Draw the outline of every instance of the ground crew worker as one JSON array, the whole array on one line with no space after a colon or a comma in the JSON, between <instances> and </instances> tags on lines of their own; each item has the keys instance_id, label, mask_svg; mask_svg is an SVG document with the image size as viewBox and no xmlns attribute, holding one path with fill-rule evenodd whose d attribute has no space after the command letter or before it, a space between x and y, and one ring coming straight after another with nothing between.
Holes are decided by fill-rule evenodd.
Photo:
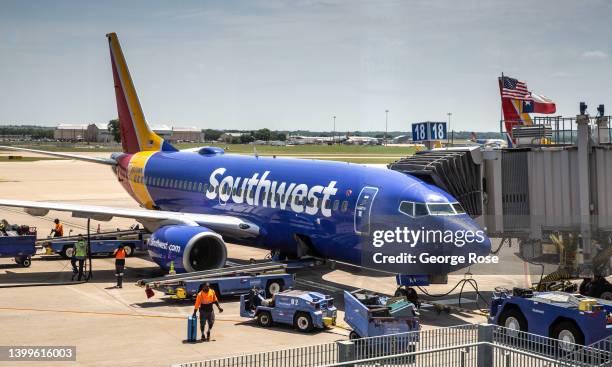
<instances>
[{"instance_id":1,"label":"ground crew worker","mask_svg":"<svg viewBox=\"0 0 612 367\"><path fill-rule=\"evenodd\" d=\"M63 226L60 222L57 218L54 220L55 226L51 231L51 234L53 234L53 237L62 237L63 235Z\"/></svg>"},{"instance_id":2,"label":"ground crew worker","mask_svg":"<svg viewBox=\"0 0 612 367\"><path fill-rule=\"evenodd\" d=\"M193 314L194 318L198 309L200 310L200 326L202 337L202 341L210 341L210 335L214 322L215 317L214 316L213 304L215 304L221 314L223 311L219 304L217 296L214 290L210 288L208 281L200 286L196 300ZM206 323L208 323L208 330L206 334L204 332Z\"/></svg>"},{"instance_id":3,"label":"ground crew worker","mask_svg":"<svg viewBox=\"0 0 612 367\"><path fill-rule=\"evenodd\" d=\"M124 274L125 262L126 252L125 248L120 244L114 252L116 273L115 274L117 278L117 283L116 288L122 288L122 279Z\"/></svg>"},{"instance_id":4,"label":"ground crew worker","mask_svg":"<svg viewBox=\"0 0 612 367\"><path fill-rule=\"evenodd\" d=\"M78 270L78 280L81 281L83 276L83 272L84 264L87 254L87 246L84 238L82 234L79 234L78 239L75 245L75 258L79 265Z\"/></svg>"}]
</instances>

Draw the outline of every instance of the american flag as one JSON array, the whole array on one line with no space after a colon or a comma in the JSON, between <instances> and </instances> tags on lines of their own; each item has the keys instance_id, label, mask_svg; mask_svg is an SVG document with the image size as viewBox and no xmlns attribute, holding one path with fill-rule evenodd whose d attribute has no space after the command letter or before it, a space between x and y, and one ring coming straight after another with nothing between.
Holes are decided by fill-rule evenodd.
<instances>
[{"instance_id":1,"label":"american flag","mask_svg":"<svg viewBox=\"0 0 612 367\"><path fill-rule=\"evenodd\" d=\"M504 76L502 79L502 98L523 99L529 99L531 94L527 88L525 83L516 79Z\"/></svg>"}]
</instances>

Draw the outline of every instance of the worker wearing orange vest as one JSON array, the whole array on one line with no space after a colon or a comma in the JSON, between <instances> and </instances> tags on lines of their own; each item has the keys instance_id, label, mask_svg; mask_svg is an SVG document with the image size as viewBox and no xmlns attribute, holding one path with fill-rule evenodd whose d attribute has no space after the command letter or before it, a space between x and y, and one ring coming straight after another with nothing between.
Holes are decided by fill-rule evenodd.
<instances>
[{"instance_id":1,"label":"worker wearing orange vest","mask_svg":"<svg viewBox=\"0 0 612 367\"><path fill-rule=\"evenodd\" d=\"M124 273L125 263L126 252L125 248L120 244L114 252L115 260L116 273L115 274L117 278L117 283L116 288L122 288L122 281Z\"/></svg>"},{"instance_id":2,"label":"worker wearing orange vest","mask_svg":"<svg viewBox=\"0 0 612 367\"><path fill-rule=\"evenodd\" d=\"M51 234L53 234L53 237L62 237L63 235L63 226L60 222L57 218L54 220L55 226L51 231Z\"/></svg>"},{"instance_id":3,"label":"worker wearing orange vest","mask_svg":"<svg viewBox=\"0 0 612 367\"><path fill-rule=\"evenodd\" d=\"M215 319L214 315L213 304L215 304L221 314L223 311L219 304L217 296L214 290L210 288L210 284L207 282L200 286L196 299L193 315L195 318L198 308L200 311L200 327L203 341L210 341L210 335ZM204 331L206 322L208 325L208 330L205 337Z\"/></svg>"}]
</instances>

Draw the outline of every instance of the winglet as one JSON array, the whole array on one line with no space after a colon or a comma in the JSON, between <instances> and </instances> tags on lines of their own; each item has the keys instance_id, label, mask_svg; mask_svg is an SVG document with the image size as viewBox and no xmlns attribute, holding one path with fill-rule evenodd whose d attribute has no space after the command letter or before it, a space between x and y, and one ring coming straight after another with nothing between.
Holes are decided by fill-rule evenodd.
<instances>
[{"instance_id":1,"label":"winglet","mask_svg":"<svg viewBox=\"0 0 612 367\"><path fill-rule=\"evenodd\" d=\"M109 44L113 75L117 105L123 151L127 153L136 153L142 151L176 151L176 149L151 130L147 124L131 77L116 33L110 33L105 36L107 36Z\"/></svg>"}]
</instances>

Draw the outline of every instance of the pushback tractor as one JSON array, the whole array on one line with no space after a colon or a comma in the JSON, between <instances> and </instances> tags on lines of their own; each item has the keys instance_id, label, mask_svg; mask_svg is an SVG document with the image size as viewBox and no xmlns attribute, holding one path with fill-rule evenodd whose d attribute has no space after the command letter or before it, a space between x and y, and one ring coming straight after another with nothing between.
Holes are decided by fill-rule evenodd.
<instances>
[{"instance_id":1,"label":"pushback tractor","mask_svg":"<svg viewBox=\"0 0 612 367\"><path fill-rule=\"evenodd\" d=\"M612 336L612 302L599 299L590 298L580 295L561 292L534 292L528 289L514 288L512 292L503 288L496 288L492 299L489 319L490 323L500 325L512 330L518 330L560 340L564 346L574 344L589 345L608 337Z\"/></svg>"},{"instance_id":2,"label":"pushback tractor","mask_svg":"<svg viewBox=\"0 0 612 367\"><path fill-rule=\"evenodd\" d=\"M316 292L297 290L289 290L278 293L267 299L265 299L263 291L254 288L249 294L242 295L240 299L240 316L255 319L260 326L265 327L270 327L275 323L279 324L292 325L299 331L304 332L309 332L315 329L322 329L335 325L336 321L337 311L332 297Z\"/></svg>"}]
</instances>

